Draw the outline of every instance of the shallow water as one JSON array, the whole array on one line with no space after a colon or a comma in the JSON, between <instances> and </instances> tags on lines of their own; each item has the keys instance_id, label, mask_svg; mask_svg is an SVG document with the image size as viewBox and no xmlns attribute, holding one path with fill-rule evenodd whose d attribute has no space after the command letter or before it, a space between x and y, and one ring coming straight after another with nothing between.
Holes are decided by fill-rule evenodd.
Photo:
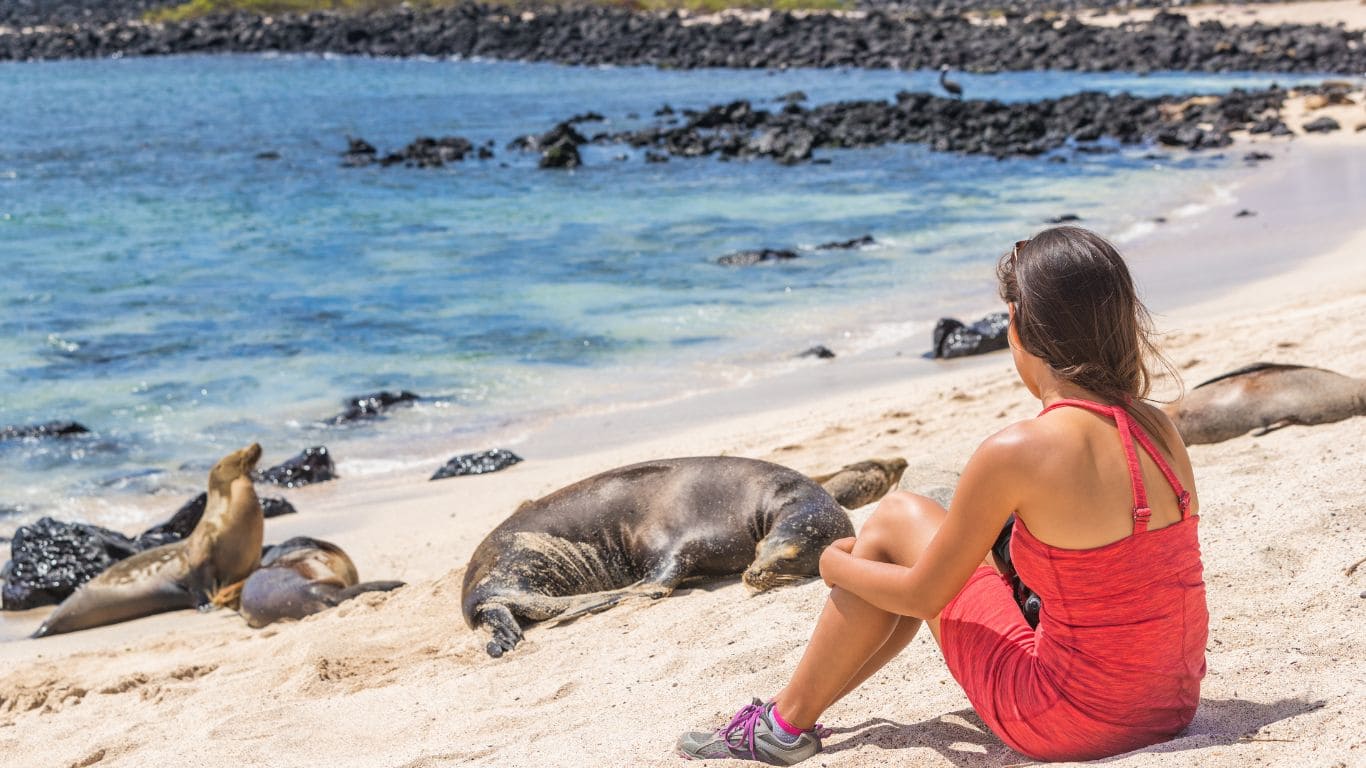
<instances>
[{"instance_id":1,"label":"shallow water","mask_svg":"<svg viewBox=\"0 0 1366 768\"><path fill-rule=\"evenodd\" d=\"M817 342L844 354L900 340L919 354L936 317L991 307L991 264L1002 247L1065 211L1110 234L1137 233L1149 217L1201 203L1224 182L1230 159L1189 153L1078 155L1065 164L935 154L918 145L817 153L832 163L794 167L704 159L651 165L623 147L589 147L585 167L570 173L538 170L534 158L504 149L510 140L590 109L610 118L592 131L630 127L662 105L699 108L741 97L761 103L800 88L814 103L934 88L933 72L593 69L514 63L291 57L179 57L150 59L0 64L0 268L0 425L75 418L97 432L84 440L0 444L0 509L0 535L44 513L134 528L176 508L218 456L255 439L275 463L312 444L329 444L347 475L394 470L431 472L431 457L484 448L487 431L578 408L717 387L796 365L792 355ZM957 76L972 97L1036 100L1085 89L1157 94L1263 87L1276 79L1266 75L1033 73ZM498 157L434 170L340 167L348 134L394 150L422 134L493 140ZM376 424L344 429L320 427L344 397L379 389L413 389L429 399ZM790 263L746 269L720 268L714 259L739 248L805 246L867 234L880 244L864 250L811 252Z\"/></svg>"}]
</instances>

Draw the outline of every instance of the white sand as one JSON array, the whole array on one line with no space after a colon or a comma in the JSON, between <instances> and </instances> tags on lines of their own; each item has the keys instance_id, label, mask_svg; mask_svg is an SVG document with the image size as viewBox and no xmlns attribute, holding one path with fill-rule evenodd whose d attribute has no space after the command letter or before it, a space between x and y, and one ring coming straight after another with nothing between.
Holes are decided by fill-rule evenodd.
<instances>
[{"instance_id":1,"label":"white sand","mask_svg":"<svg viewBox=\"0 0 1366 768\"><path fill-rule=\"evenodd\" d=\"M1208 21L1217 21L1227 26L1244 25L1259 23L1271 25L1282 24L1322 24L1332 26L1342 24L1348 29L1366 29L1366 6L1358 0L1307 0L1302 2L1235 4L1214 3L1168 9L1173 12L1186 15L1193 25ZM1084 11L1077 15L1083 22L1105 26L1115 26L1128 21L1148 22L1159 9L1145 8L1119 12Z\"/></svg>"},{"instance_id":2,"label":"white sand","mask_svg":"<svg viewBox=\"0 0 1366 768\"><path fill-rule=\"evenodd\" d=\"M403 578L411 585L390 595L370 595L301 622L252 631L235 614L179 612L44 640L0 643L0 765L7 766L525 766L675 766L671 744L681 726L715 726L750 696L773 693L797 660L826 591L818 580L749 598L736 580L687 589L660 603L627 606L562 626L530 628L524 644L503 660L491 660L459 617L462 568L480 538L521 501L609 467L652 457L724 453L776 460L809 472L872 456L904 456L911 462L904 485L920 490L946 487L980 439L1039 408L1016 381L1007 355L940 364L933 375L901 381L841 385L797 402L657 429L647 438L594 448L607 423L648 418L643 412L588 417L575 428L583 452L527 462L495 475L428 483L419 478L335 482L291 494L301 514L266 522L268 541L305 533L332 539L353 554L364 578ZM1203 508L1201 530L1212 624L1201 710L1188 732L1173 742L1112 760L1126 766L1366 765L1366 565L1349 578L1344 570L1366 554L1366 488L1362 484L1366 420L1360 419L1192 448ZM1207 377L1256 360L1311 364L1366 377L1366 214L1344 223L1342 210L1366 213L1366 193L1353 176L1330 179L1339 207L1303 195L1296 169L1312 168L1306 139L1281 147L1255 202L1233 200L1166 239L1159 235L1136 244L1131 257L1156 307L1171 308L1150 286L1175 269L1170 258L1221 263L1253 248L1319 254L1282 273L1159 315L1167 352L1192 386ZM813 766L993 766L1029 762L984 731L926 635L823 719L837 731ZM814 381L859 369L860 360L842 358L809 368ZM1234 220L1231 209L1256 204L1259 217Z\"/></svg>"}]
</instances>

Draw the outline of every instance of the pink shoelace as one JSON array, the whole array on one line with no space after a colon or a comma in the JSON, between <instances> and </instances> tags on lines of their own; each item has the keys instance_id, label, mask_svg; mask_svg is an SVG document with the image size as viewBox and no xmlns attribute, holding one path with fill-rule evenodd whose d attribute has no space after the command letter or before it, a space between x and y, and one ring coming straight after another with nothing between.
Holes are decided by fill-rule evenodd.
<instances>
[{"instance_id":1,"label":"pink shoelace","mask_svg":"<svg viewBox=\"0 0 1366 768\"><path fill-rule=\"evenodd\" d=\"M760 760L759 756L755 748L755 730L759 720L765 716L768 704L751 703L742 708L732 719L729 724L718 731L729 748L733 750L738 749L740 745L735 745L731 738L739 730L742 736L742 744L748 753L749 759ZM810 731L819 738L826 738L832 732L817 722Z\"/></svg>"}]
</instances>

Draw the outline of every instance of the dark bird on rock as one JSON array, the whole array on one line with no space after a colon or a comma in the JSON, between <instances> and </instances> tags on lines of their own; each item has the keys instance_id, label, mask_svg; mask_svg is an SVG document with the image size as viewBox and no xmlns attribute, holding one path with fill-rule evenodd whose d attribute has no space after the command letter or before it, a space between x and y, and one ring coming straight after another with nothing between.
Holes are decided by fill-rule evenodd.
<instances>
[{"instance_id":1,"label":"dark bird on rock","mask_svg":"<svg viewBox=\"0 0 1366 768\"><path fill-rule=\"evenodd\" d=\"M960 84L955 81L947 79L949 69L948 65L942 65L940 69L939 80L939 85L952 96L961 99L963 94L963 90Z\"/></svg>"}]
</instances>

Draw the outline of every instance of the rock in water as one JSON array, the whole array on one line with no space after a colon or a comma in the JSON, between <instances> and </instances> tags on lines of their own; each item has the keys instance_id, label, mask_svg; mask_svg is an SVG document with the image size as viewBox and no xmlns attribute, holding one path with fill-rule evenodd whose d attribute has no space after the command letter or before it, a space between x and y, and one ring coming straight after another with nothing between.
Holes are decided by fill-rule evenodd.
<instances>
[{"instance_id":1,"label":"rock in water","mask_svg":"<svg viewBox=\"0 0 1366 768\"><path fill-rule=\"evenodd\" d=\"M800 353L798 357L802 358L811 357L815 357L819 359L831 359L836 357L836 354L827 347L823 345L816 345Z\"/></svg>"},{"instance_id":2,"label":"rock in water","mask_svg":"<svg viewBox=\"0 0 1366 768\"><path fill-rule=\"evenodd\" d=\"M88 434L90 430L77 422L69 421L53 421L44 424L0 427L0 441L27 439L37 439L55 437L66 437L79 434Z\"/></svg>"},{"instance_id":3,"label":"rock in water","mask_svg":"<svg viewBox=\"0 0 1366 768\"><path fill-rule=\"evenodd\" d=\"M348 138L348 149L343 155L343 166L358 167L368 165L376 161L377 157L377 149L363 139L353 138Z\"/></svg>"},{"instance_id":4,"label":"rock in water","mask_svg":"<svg viewBox=\"0 0 1366 768\"><path fill-rule=\"evenodd\" d=\"M281 464L257 474L256 480L290 488L336 479L335 465L326 446L315 446L307 449L297 456Z\"/></svg>"},{"instance_id":5,"label":"rock in water","mask_svg":"<svg viewBox=\"0 0 1366 768\"><path fill-rule=\"evenodd\" d=\"M716 263L726 266L749 266L764 262L789 260L799 258L795 251L764 248L737 252L720 257Z\"/></svg>"},{"instance_id":6,"label":"rock in water","mask_svg":"<svg viewBox=\"0 0 1366 768\"><path fill-rule=\"evenodd\" d=\"M397 405L409 404L418 400L418 395L407 390L403 390L397 393L382 391L351 398L345 401L345 410L331 419L329 423L338 425L378 416L391 407Z\"/></svg>"},{"instance_id":7,"label":"rock in water","mask_svg":"<svg viewBox=\"0 0 1366 768\"><path fill-rule=\"evenodd\" d=\"M495 449L487 451L460 455L451 459L429 479L435 480L458 476L483 474L498 471L522 461L519 456L505 449Z\"/></svg>"},{"instance_id":8,"label":"rock in water","mask_svg":"<svg viewBox=\"0 0 1366 768\"><path fill-rule=\"evenodd\" d=\"M582 160L576 145L567 140L562 140L544 149L538 167L545 169L572 169L582 165Z\"/></svg>"},{"instance_id":9,"label":"rock in water","mask_svg":"<svg viewBox=\"0 0 1366 768\"><path fill-rule=\"evenodd\" d=\"M849 249L859 248L872 245L876 243L875 239L869 233L862 236L843 241L837 241L824 243L816 246L816 250Z\"/></svg>"},{"instance_id":10,"label":"rock in water","mask_svg":"<svg viewBox=\"0 0 1366 768\"><path fill-rule=\"evenodd\" d=\"M969 326L953 318L942 318L937 324L933 334L933 358L951 358L979 354L1006 348L1008 344L1007 330L1009 322L1008 312L997 312L989 315Z\"/></svg>"},{"instance_id":11,"label":"rock in water","mask_svg":"<svg viewBox=\"0 0 1366 768\"><path fill-rule=\"evenodd\" d=\"M34 524L19 527L10 543L11 559L6 566L6 580L0 598L4 610L22 610L61 602L81 585L114 563L138 551L136 543L122 534L96 526L79 523L66 523L45 516Z\"/></svg>"}]
</instances>

